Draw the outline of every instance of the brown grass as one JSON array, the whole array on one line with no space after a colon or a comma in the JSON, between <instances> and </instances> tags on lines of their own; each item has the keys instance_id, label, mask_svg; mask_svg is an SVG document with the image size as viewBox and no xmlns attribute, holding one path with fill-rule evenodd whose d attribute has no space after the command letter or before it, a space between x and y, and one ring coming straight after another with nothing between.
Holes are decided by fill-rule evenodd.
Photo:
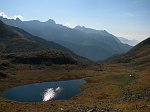
<instances>
[{"instance_id":1,"label":"brown grass","mask_svg":"<svg viewBox=\"0 0 150 112\"><path fill-rule=\"evenodd\" d=\"M148 87L150 87L149 79L150 79L149 75L150 71L148 69L143 71L137 72L137 70L132 68L128 68L118 64L110 64L108 65L104 65L102 69L104 70L102 71L97 71L101 67L97 66L96 67L92 66L85 69L81 69L81 65L54 65L47 67L39 66L23 65L19 65L15 66L15 71L12 71L16 74L13 76L10 75L7 79L3 79L0 83L0 88L3 89L10 87L36 82L50 81L61 80L65 80L78 78L85 77L86 83L81 87L82 91L78 96L74 97L70 100L58 101L53 101L37 103L22 103L11 101L1 98L0 101L0 110L7 112L11 111L14 112L19 111L19 109L24 112L36 111L40 112L45 111L55 112L59 111L59 108L69 108L73 110L78 106L76 105L92 106L96 105L99 108L106 108L110 107L114 109L119 109L123 111L135 112L139 111L142 112L146 112L150 111L148 106L150 103L148 99L138 99L134 100L124 101L121 99L124 95L125 93L129 94L130 93L137 95L143 95L145 91ZM131 74L135 77L129 77L130 73ZM8 69L7 72L11 72Z\"/></svg>"}]
</instances>

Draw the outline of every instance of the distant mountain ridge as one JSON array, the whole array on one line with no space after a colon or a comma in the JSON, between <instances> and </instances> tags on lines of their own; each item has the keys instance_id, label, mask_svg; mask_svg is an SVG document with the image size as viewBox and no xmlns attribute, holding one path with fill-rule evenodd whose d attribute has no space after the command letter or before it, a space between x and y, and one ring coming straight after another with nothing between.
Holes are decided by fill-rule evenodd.
<instances>
[{"instance_id":1,"label":"distant mountain ridge","mask_svg":"<svg viewBox=\"0 0 150 112\"><path fill-rule=\"evenodd\" d=\"M122 37L118 37L118 38L122 43L127 44L133 46L137 45L139 42L139 41L132 39L134 40L130 40Z\"/></svg>"},{"instance_id":2,"label":"distant mountain ridge","mask_svg":"<svg viewBox=\"0 0 150 112\"><path fill-rule=\"evenodd\" d=\"M4 44L8 44L5 47L5 51L2 52L18 52L29 51L27 50L31 51L35 51L47 49L51 49L63 51L68 52L72 52L70 51L64 47L56 43L49 41L47 41L39 37L35 36L32 35L19 28L10 26L5 24L1 21L0 22L0 40L1 40L0 42ZM31 46L27 45L28 46L23 46L23 44L30 44L31 42ZM17 45L18 43L19 47L15 46L11 46L9 45L13 45L11 44ZM11 50L7 49L10 48ZM28 49L25 48L28 47ZM31 47L34 46L33 48ZM15 48L16 50L13 49ZM9 46L11 47L8 47Z\"/></svg>"},{"instance_id":3,"label":"distant mountain ridge","mask_svg":"<svg viewBox=\"0 0 150 112\"><path fill-rule=\"evenodd\" d=\"M0 56L4 56L6 58L12 58L10 59L14 62L26 64L38 64L47 63L52 64L50 63L59 64L74 64L78 62L78 56L66 48L60 45L53 42L47 41L39 37L35 36L32 35L19 28L7 25L0 21Z\"/></svg>"},{"instance_id":4,"label":"distant mountain ridge","mask_svg":"<svg viewBox=\"0 0 150 112\"><path fill-rule=\"evenodd\" d=\"M0 20L9 25L15 26L21 28L30 33L37 36L44 38L44 39L58 43L67 48L71 50L75 53L79 55L87 58L94 61L104 60L112 56L112 55L124 53L128 51L128 50L132 47L126 44L122 44L119 39L111 34L104 30L96 30L88 28L83 27L83 28L78 26L72 29L62 25L54 23L56 22L52 20L51 19L45 22L41 22L37 20L29 21L22 21L18 19L14 20L0 17Z\"/></svg>"}]
</instances>

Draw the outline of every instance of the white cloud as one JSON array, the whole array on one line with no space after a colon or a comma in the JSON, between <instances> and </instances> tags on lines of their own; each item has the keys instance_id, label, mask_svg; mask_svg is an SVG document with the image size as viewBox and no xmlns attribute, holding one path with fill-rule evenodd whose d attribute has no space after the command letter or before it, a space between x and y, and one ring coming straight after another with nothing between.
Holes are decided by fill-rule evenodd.
<instances>
[{"instance_id":1,"label":"white cloud","mask_svg":"<svg viewBox=\"0 0 150 112\"><path fill-rule=\"evenodd\" d=\"M8 17L4 12L0 12L0 16L2 16L4 18L8 18Z\"/></svg>"},{"instance_id":2,"label":"white cloud","mask_svg":"<svg viewBox=\"0 0 150 112\"><path fill-rule=\"evenodd\" d=\"M23 20L23 16L20 15L16 15L13 17L14 19L19 18L21 20Z\"/></svg>"},{"instance_id":3,"label":"white cloud","mask_svg":"<svg viewBox=\"0 0 150 112\"><path fill-rule=\"evenodd\" d=\"M8 17L5 13L0 11L0 16L2 16L4 18L11 19L15 19L15 21L18 17L20 20L23 20L23 16L19 15L15 15L11 17Z\"/></svg>"}]
</instances>

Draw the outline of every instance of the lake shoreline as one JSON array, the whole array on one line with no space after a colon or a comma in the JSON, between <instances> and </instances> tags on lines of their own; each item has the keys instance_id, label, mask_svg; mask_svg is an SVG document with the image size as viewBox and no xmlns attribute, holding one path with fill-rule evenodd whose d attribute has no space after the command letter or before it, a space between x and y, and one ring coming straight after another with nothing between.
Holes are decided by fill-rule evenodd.
<instances>
[{"instance_id":1,"label":"lake shoreline","mask_svg":"<svg viewBox=\"0 0 150 112\"><path fill-rule=\"evenodd\" d=\"M80 94L81 91L80 86L85 83L85 81L83 77L82 79L78 79L62 81L54 81L48 82L34 83L21 86L13 87L14 88L9 88L4 91L3 90L3 95L5 99L7 99L19 102L40 102L52 100L68 100L73 97L79 94ZM28 92L26 91L30 91L30 93ZM31 89L32 87L32 91Z\"/></svg>"}]
</instances>

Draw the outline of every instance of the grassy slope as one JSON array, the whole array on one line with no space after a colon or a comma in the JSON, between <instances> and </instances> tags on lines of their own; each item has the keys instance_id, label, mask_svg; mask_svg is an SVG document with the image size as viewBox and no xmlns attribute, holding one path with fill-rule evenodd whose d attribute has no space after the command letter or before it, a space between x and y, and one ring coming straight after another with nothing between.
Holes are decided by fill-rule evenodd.
<instances>
[{"instance_id":1,"label":"grassy slope","mask_svg":"<svg viewBox=\"0 0 150 112\"><path fill-rule=\"evenodd\" d=\"M83 106L80 108L92 108L96 107L101 109L102 108L108 109L110 108L118 110L116 111L123 110L121 111L138 112L136 111L148 112L149 108L149 95L145 92L149 90L150 85L149 82L149 70L138 71L130 67L125 67L119 64L108 64L110 65L96 66L92 66L85 69L83 66L66 65L46 67L42 67L39 71L35 66L21 65L16 65L15 75L13 78L10 74L9 78L1 80L0 88L6 88L24 84L29 83L46 81L57 80L64 80L78 78L82 77L86 77L86 83L81 87L82 91L79 96L75 97L68 101L51 101L44 103L23 103L15 102L4 99L0 99L1 110L6 112L11 110L15 112L19 109L22 111L36 111L41 112L47 110L51 112L59 112L59 108L63 107L67 110L78 111L78 107ZM131 73L134 77L129 76ZM70 69L69 73L67 69ZM101 69L102 71L98 70Z\"/></svg>"},{"instance_id":2,"label":"grassy slope","mask_svg":"<svg viewBox=\"0 0 150 112\"><path fill-rule=\"evenodd\" d=\"M135 67L135 69L148 69L150 65L150 37L148 38L134 47L128 52L124 55L122 57L118 58L114 61L112 62L122 63L127 65L128 66Z\"/></svg>"}]
</instances>

